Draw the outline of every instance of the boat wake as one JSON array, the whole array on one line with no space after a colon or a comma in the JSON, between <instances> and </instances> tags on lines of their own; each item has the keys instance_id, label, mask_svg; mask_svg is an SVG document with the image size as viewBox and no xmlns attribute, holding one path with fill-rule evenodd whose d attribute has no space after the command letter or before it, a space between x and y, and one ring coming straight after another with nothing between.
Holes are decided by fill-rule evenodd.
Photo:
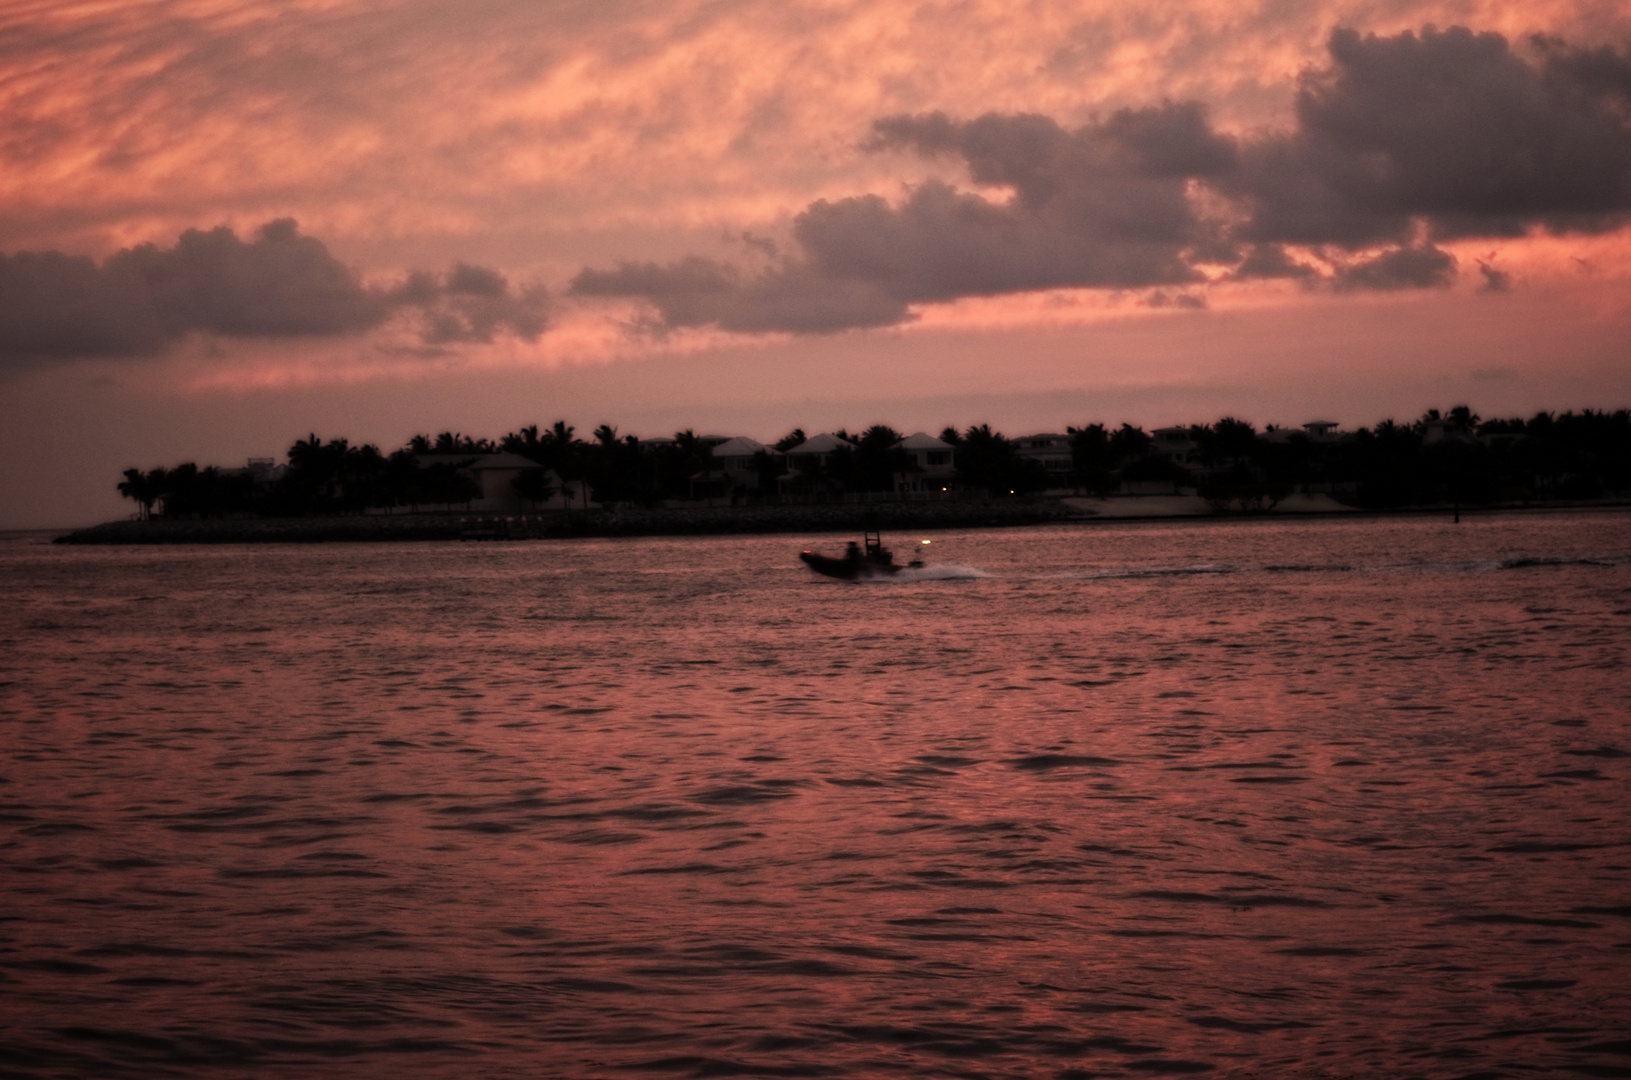
<instances>
[{"instance_id":1,"label":"boat wake","mask_svg":"<svg viewBox=\"0 0 1631 1080\"><path fill-rule=\"evenodd\" d=\"M976 567L945 564L917 567L903 567L893 575L864 579L873 582L897 582L980 579L991 577L989 573Z\"/></svg>"}]
</instances>

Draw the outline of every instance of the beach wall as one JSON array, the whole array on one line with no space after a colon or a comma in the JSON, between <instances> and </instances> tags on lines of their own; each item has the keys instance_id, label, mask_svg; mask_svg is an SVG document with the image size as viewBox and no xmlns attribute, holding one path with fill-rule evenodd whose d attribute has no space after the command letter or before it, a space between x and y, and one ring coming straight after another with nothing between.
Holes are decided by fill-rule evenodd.
<instances>
[{"instance_id":1,"label":"beach wall","mask_svg":"<svg viewBox=\"0 0 1631 1080\"><path fill-rule=\"evenodd\" d=\"M1040 524L1090 516L1058 499L981 503L899 503L862 506L841 504L784 506L592 510L587 513L507 516L417 514L303 518L170 521L115 521L75 531L56 541L71 544L166 544L370 542L478 539L527 539L557 537L843 532L859 533L866 513L873 512L884 531Z\"/></svg>"}]
</instances>

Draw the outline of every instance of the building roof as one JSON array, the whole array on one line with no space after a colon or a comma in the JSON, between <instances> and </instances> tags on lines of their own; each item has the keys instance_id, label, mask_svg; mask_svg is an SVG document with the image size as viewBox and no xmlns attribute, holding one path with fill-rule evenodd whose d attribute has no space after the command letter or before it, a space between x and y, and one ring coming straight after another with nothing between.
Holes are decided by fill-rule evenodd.
<instances>
[{"instance_id":1,"label":"building roof","mask_svg":"<svg viewBox=\"0 0 1631 1080\"><path fill-rule=\"evenodd\" d=\"M437 465L450 465L472 471L479 471L499 469L532 469L541 467L537 462L517 454L506 452L487 454L461 454L435 453L415 455L415 463L422 468Z\"/></svg>"},{"instance_id":2,"label":"building roof","mask_svg":"<svg viewBox=\"0 0 1631 1080\"><path fill-rule=\"evenodd\" d=\"M737 436L729 439L713 447L711 452L714 457L728 457L751 456L768 449L765 445L751 438L743 436Z\"/></svg>"},{"instance_id":3,"label":"building roof","mask_svg":"<svg viewBox=\"0 0 1631 1080\"><path fill-rule=\"evenodd\" d=\"M955 448L951 445L938 438L923 432L919 432L902 439L895 446L908 450L929 450L950 451Z\"/></svg>"},{"instance_id":4,"label":"building roof","mask_svg":"<svg viewBox=\"0 0 1631 1080\"><path fill-rule=\"evenodd\" d=\"M853 449L853 444L843 440L830 433L823 433L814 436L786 452L791 455L808 454L822 454L829 453L840 448L848 448Z\"/></svg>"}]
</instances>

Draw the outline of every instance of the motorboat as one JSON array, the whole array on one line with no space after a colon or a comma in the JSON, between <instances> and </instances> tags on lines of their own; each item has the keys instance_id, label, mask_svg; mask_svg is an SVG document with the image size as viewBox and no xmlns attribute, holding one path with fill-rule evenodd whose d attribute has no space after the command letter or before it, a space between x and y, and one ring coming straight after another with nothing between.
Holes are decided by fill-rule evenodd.
<instances>
[{"instance_id":1,"label":"motorboat","mask_svg":"<svg viewBox=\"0 0 1631 1080\"><path fill-rule=\"evenodd\" d=\"M880 536L876 528L869 523L864 534L863 546L853 541L848 542L845 554L837 558L806 550L798 557L817 574L844 580L855 581L891 577L906 569L920 569L924 565L921 559L914 559L904 566L895 563L892 552L882 546Z\"/></svg>"}]
</instances>

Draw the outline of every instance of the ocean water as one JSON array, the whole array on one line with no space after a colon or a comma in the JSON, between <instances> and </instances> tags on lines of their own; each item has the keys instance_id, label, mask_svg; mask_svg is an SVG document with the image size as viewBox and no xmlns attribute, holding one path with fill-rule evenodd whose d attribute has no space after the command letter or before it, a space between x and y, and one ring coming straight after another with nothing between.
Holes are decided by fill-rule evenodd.
<instances>
[{"instance_id":1,"label":"ocean water","mask_svg":"<svg viewBox=\"0 0 1631 1080\"><path fill-rule=\"evenodd\" d=\"M911 579L853 585L815 577L795 560L802 545L837 550L845 537L654 539L524 543L120 549L0 542L0 1075L8 1077L1146 1077L1631 1077L1631 513L1599 512L1393 519L1119 524L928 534L931 569Z\"/></svg>"}]
</instances>

